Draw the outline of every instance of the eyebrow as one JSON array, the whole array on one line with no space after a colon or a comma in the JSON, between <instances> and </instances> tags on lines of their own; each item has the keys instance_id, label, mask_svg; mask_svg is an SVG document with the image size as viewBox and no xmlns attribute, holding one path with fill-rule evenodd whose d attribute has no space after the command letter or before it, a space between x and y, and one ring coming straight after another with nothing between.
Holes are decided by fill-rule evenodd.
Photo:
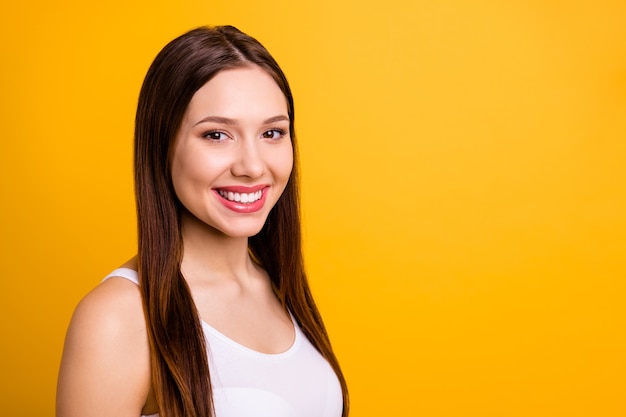
<instances>
[{"instance_id":1,"label":"eyebrow","mask_svg":"<svg viewBox=\"0 0 626 417\"><path fill-rule=\"evenodd\" d=\"M237 120L229 118L217 116L208 116L195 123L194 126L202 123L211 122L228 125L235 125ZM284 115L279 115L277 116L271 117L265 120L262 124L269 124L281 121L289 121L288 117Z\"/></svg>"}]
</instances>

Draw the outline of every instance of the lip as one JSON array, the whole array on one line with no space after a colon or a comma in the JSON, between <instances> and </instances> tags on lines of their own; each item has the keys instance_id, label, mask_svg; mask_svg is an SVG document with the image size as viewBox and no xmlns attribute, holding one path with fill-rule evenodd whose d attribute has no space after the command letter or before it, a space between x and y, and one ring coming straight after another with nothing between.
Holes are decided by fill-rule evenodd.
<instances>
[{"instance_id":1,"label":"lip","mask_svg":"<svg viewBox=\"0 0 626 417\"><path fill-rule=\"evenodd\" d=\"M219 201L227 208L235 212L244 214L257 212L262 209L265 203L269 186L264 184L252 186L233 186L217 187L212 190ZM228 200L220 195L219 190L224 191L240 193L253 193L258 191L262 192L261 198L253 203L242 203Z\"/></svg>"},{"instance_id":2,"label":"lip","mask_svg":"<svg viewBox=\"0 0 626 417\"><path fill-rule=\"evenodd\" d=\"M269 187L267 184L257 184L259 185L249 186L235 185L231 186L217 187L214 188L215 191L219 190L235 192L240 193L252 193L263 189Z\"/></svg>"}]
</instances>

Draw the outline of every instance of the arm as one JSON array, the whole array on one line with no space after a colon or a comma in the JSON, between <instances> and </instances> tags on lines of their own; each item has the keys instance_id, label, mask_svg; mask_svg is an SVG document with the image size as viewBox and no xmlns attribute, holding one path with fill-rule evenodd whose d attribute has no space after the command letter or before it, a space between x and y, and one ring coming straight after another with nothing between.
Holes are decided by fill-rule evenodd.
<instances>
[{"instance_id":1,"label":"arm","mask_svg":"<svg viewBox=\"0 0 626 417\"><path fill-rule=\"evenodd\" d=\"M144 319L139 290L135 284L120 278L113 278L104 282L85 297L78 306L71 321L66 338L59 376L57 391L57 417L139 417L146 402L150 389L150 373L149 352Z\"/></svg>"}]
</instances>

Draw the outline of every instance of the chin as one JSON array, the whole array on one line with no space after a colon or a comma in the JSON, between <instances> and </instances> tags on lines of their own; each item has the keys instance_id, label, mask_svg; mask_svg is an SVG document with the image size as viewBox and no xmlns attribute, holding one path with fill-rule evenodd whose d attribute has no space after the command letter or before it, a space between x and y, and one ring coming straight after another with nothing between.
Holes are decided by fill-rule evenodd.
<instances>
[{"instance_id":1,"label":"chin","mask_svg":"<svg viewBox=\"0 0 626 417\"><path fill-rule=\"evenodd\" d=\"M244 238L244 237L248 238L256 235L262 230L263 224L259 226L257 225L253 227L247 227L231 228L220 230L226 236L234 238Z\"/></svg>"}]
</instances>

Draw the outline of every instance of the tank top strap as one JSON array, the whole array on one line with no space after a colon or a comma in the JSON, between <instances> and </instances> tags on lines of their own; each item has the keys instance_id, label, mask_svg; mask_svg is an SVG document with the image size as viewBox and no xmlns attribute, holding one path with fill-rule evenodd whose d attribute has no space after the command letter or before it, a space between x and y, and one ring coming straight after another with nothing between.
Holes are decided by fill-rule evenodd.
<instances>
[{"instance_id":1,"label":"tank top strap","mask_svg":"<svg viewBox=\"0 0 626 417\"><path fill-rule=\"evenodd\" d=\"M118 268L113 271L109 274L102 280L103 282L113 277L119 277L124 278L138 285L139 285L138 273L134 270L129 268Z\"/></svg>"}]
</instances>

